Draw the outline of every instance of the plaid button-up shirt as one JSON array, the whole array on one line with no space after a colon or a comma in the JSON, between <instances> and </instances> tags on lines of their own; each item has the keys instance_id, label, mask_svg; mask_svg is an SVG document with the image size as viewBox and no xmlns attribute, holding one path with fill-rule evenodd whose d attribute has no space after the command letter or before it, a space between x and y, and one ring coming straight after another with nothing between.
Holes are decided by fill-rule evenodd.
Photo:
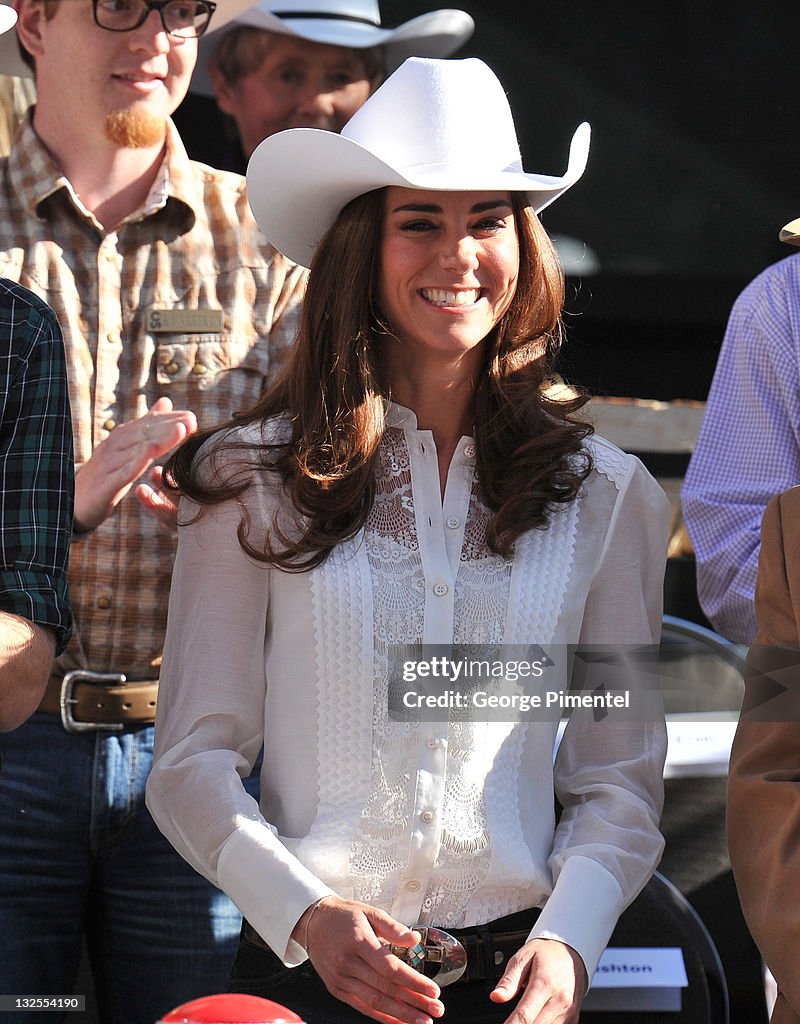
<instances>
[{"instance_id":1,"label":"plaid button-up shirt","mask_svg":"<svg viewBox=\"0 0 800 1024\"><path fill-rule=\"evenodd\" d=\"M66 345L77 471L114 426L143 415L158 397L169 396L177 409L193 409L202 427L223 421L256 401L293 338L305 274L266 244L248 206L243 178L190 161L173 125L169 126L166 157L145 205L114 229L105 230L85 207L37 137L28 116L6 161L0 162L0 274L19 281L44 298L58 314ZM131 680L152 677L161 655L175 540L138 502L132 491L98 529L73 541L70 558L70 582L75 620L74 640L60 660L62 670L80 667L107 672L125 672Z\"/></svg>"},{"instance_id":2,"label":"plaid button-up shirt","mask_svg":"<svg viewBox=\"0 0 800 1024\"><path fill-rule=\"evenodd\" d=\"M52 311L34 295L17 284L0 279L0 609L55 630L59 652L63 649L70 635L71 619L67 581L67 566L72 526L73 492L73 448L64 350L60 329Z\"/></svg>"}]
</instances>

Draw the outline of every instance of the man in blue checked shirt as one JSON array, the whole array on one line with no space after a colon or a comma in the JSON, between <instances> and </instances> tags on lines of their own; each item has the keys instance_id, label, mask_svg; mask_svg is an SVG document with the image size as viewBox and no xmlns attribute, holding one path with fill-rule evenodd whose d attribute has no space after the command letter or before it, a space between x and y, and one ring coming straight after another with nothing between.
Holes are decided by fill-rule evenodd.
<instances>
[{"instance_id":1,"label":"man in blue checked shirt","mask_svg":"<svg viewBox=\"0 0 800 1024\"><path fill-rule=\"evenodd\" d=\"M733 306L709 395L704 419L682 490L683 513L697 560L698 594L702 608L716 630L733 641L750 644L756 633L754 601L762 516L771 497L800 483L800 255L795 254L767 268L746 287ZM781 231L780 240L796 245L800 244L800 221L794 221Z\"/></svg>"},{"instance_id":2,"label":"man in blue checked shirt","mask_svg":"<svg viewBox=\"0 0 800 1024\"><path fill-rule=\"evenodd\" d=\"M74 474L72 430L62 335L55 315L46 304L22 286L0 278L0 732L19 726L39 705L56 655L64 650L73 628L67 581L67 565L72 525Z\"/></svg>"}]
</instances>

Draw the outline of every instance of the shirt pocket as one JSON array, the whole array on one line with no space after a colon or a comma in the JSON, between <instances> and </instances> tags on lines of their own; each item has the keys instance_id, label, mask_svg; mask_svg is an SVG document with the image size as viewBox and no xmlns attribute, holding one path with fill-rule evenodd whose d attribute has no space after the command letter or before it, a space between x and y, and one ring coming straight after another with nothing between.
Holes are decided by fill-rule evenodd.
<instances>
[{"instance_id":1,"label":"shirt pocket","mask_svg":"<svg viewBox=\"0 0 800 1024\"><path fill-rule=\"evenodd\" d=\"M217 383L218 376L237 369L242 374L265 378L269 368L268 346L254 337L252 347L246 348L236 342L230 334L223 333L217 336L177 335L157 336L155 341L156 359L156 373L159 387L192 388L203 391Z\"/></svg>"},{"instance_id":2,"label":"shirt pocket","mask_svg":"<svg viewBox=\"0 0 800 1024\"><path fill-rule=\"evenodd\" d=\"M271 366L271 340L259 309L265 300L258 285L258 269L243 265L218 272L192 284L190 289L155 298L150 311L169 310L178 329L169 331L152 330L153 316L148 317L144 325L154 350L155 376L158 395L171 397L175 408L208 409L210 417L222 420L253 405L263 392ZM180 329L180 310L221 311L222 328L217 332Z\"/></svg>"},{"instance_id":3,"label":"shirt pocket","mask_svg":"<svg viewBox=\"0 0 800 1024\"><path fill-rule=\"evenodd\" d=\"M156 340L156 374L159 396L169 396L175 408L208 409L219 421L254 405L263 392L270 363L267 339L255 339L251 348L244 348L239 340L226 333L216 337L184 335L168 337Z\"/></svg>"}]
</instances>

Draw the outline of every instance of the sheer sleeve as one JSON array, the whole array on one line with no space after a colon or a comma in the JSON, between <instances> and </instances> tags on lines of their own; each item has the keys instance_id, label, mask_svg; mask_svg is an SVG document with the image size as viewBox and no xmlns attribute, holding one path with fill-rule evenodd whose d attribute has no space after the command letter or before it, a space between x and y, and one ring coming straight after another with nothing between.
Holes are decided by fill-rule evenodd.
<instances>
[{"instance_id":1,"label":"sheer sleeve","mask_svg":"<svg viewBox=\"0 0 800 1024\"><path fill-rule=\"evenodd\" d=\"M271 500L265 486L255 483L242 499L206 509L196 518L197 508L184 501L181 505L179 541L171 592L169 615L157 712L154 766L147 787L147 804L161 831L194 868L229 894L253 925L290 963L305 959L305 952L289 939L290 932L307 905L331 891L290 853L241 783L248 776L262 746L266 687L265 651L268 635L270 580L273 569L245 555L236 533L246 503L254 531L266 528Z\"/></svg>"},{"instance_id":2,"label":"sheer sleeve","mask_svg":"<svg viewBox=\"0 0 800 1024\"><path fill-rule=\"evenodd\" d=\"M622 910L634 899L656 867L664 845L658 826L663 800L663 767L666 750L666 730L656 668L652 659L660 634L669 509L665 495L637 460L630 459L625 477L618 483L619 493L587 597L578 653L588 659L584 693L605 692L628 696L629 707L605 709L582 708L572 711L555 761L555 790L562 809L549 862L555 888L537 924L535 934L564 940L583 956L590 978Z\"/></svg>"}]
</instances>

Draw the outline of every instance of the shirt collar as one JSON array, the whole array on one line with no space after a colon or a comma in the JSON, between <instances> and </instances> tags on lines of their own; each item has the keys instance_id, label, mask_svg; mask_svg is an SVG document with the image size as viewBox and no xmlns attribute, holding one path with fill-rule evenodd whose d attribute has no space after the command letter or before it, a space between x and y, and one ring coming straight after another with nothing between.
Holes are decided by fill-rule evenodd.
<instances>
[{"instance_id":1,"label":"shirt collar","mask_svg":"<svg viewBox=\"0 0 800 1024\"><path fill-rule=\"evenodd\" d=\"M8 168L12 188L31 218L42 216L41 206L52 196L63 189L68 193L73 204L81 215L91 220L99 227L91 213L84 207L68 179L59 168L33 128L33 108L23 121L8 158ZM126 219L126 223L143 220L172 203L182 207L187 230L192 226L196 218L195 210L202 206L202 197L183 143L172 121L167 120L166 153L145 203Z\"/></svg>"},{"instance_id":2,"label":"shirt collar","mask_svg":"<svg viewBox=\"0 0 800 1024\"><path fill-rule=\"evenodd\" d=\"M405 431L419 431L418 422L415 411L384 398L385 412L385 426L403 429ZM473 434L463 436L468 441L473 441L474 437L474 429ZM424 433L429 433L429 431L424 431Z\"/></svg>"},{"instance_id":3,"label":"shirt collar","mask_svg":"<svg viewBox=\"0 0 800 1024\"><path fill-rule=\"evenodd\" d=\"M387 427L393 427L413 430L417 430L417 421L416 414L411 410L394 402L385 399L385 423Z\"/></svg>"}]
</instances>

